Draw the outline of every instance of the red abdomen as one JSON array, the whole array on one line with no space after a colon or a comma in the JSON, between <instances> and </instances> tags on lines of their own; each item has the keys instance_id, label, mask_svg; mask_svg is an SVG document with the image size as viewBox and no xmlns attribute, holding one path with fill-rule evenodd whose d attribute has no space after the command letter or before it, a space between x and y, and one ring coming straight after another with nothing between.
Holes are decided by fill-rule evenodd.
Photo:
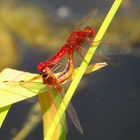
<instances>
[{"instance_id":1,"label":"red abdomen","mask_svg":"<svg viewBox=\"0 0 140 140\"><path fill-rule=\"evenodd\" d=\"M56 64L60 59L64 57L71 48L67 45L69 44L65 44L57 53L56 55L46 61L41 62L37 65L37 69L39 72L43 72L41 71L45 68L43 67L49 67Z\"/></svg>"}]
</instances>

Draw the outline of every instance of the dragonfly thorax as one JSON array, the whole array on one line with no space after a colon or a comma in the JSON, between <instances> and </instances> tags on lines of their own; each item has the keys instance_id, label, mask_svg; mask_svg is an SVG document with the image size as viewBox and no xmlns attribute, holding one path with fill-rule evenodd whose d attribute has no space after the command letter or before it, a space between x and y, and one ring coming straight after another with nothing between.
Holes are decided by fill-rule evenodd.
<instances>
[{"instance_id":1,"label":"dragonfly thorax","mask_svg":"<svg viewBox=\"0 0 140 140\"><path fill-rule=\"evenodd\" d=\"M86 33L87 37L90 37L91 38L95 36L95 30L91 27L88 26L84 28L84 32Z\"/></svg>"}]
</instances>

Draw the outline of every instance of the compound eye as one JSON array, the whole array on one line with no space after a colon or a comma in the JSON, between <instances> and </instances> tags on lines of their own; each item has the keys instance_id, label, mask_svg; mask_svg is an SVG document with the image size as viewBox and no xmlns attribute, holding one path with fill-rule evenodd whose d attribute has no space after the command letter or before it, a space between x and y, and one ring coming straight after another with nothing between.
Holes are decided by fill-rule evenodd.
<instances>
[{"instance_id":1,"label":"compound eye","mask_svg":"<svg viewBox=\"0 0 140 140\"><path fill-rule=\"evenodd\" d=\"M40 73L44 67L44 64L42 62L37 65L37 69Z\"/></svg>"}]
</instances>

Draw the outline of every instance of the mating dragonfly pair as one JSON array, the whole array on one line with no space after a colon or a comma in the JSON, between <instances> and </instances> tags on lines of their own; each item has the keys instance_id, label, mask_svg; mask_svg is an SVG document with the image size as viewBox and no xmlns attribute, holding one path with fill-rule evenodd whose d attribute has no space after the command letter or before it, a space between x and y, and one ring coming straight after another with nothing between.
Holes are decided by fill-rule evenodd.
<instances>
[{"instance_id":1,"label":"mating dragonfly pair","mask_svg":"<svg viewBox=\"0 0 140 140\"><path fill-rule=\"evenodd\" d=\"M85 22L88 22L87 18L89 18L89 14L87 17L82 20L81 19L80 26L73 31L67 39L65 43L55 55L49 59L45 61L40 62L37 66L37 69L40 74L41 75L36 76L29 81L30 82L31 82L37 79L41 76L44 84L51 87L55 87L56 89L60 89L61 85L70 77L74 69L74 61L75 61L73 57L75 52L77 52L80 56L84 56L82 54L82 52L84 49L85 44L88 44L89 47L93 43L93 38L95 37L96 33L95 29L93 27L89 26L87 26L80 28L81 25L85 24ZM72 105L73 104L70 104L67 109L68 111L68 113L74 124L80 133L83 133L83 131L78 118L75 110ZM60 61L64 59L67 55L67 62L65 68L58 72L57 74L56 71L61 65ZM94 14L92 15L95 15L95 11ZM121 50L120 53L122 53ZM63 94L62 97L63 99Z\"/></svg>"}]
</instances>

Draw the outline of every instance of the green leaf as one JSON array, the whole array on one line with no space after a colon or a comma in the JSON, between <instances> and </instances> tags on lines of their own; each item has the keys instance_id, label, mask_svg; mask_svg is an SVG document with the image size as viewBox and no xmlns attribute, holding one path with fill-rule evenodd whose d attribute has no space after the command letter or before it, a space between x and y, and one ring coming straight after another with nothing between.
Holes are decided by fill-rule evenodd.
<instances>
[{"instance_id":1,"label":"green leaf","mask_svg":"<svg viewBox=\"0 0 140 140\"><path fill-rule=\"evenodd\" d=\"M32 78L38 74L33 74L25 72L15 70L7 68L8 69L4 69L0 74L0 126L1 126L12 104L26 99L34 96L40 93L46 92L48 90L46 85L44 85L41 81L43 80L39 78L38 83L28 83L28 82L23 84L22 82L20 85L18 81L23 80L27 81L31 79ZM9 82L4 82L4 81L8 81Z\"/></svg>"},{"instance_id":2,"label":"green leaf","mask_svg":"<svg viewBox=\"0 0 140 140\"><path fill-rule=\"evenodd\" d=\"M42 113L43 124L44 138L45 138L51 124L52 123L55 116L57 112L59 106L62 100L60 99L58 95L61 93L59 93L55 90L51 90L46 94L42 94L38 95L39 101L41 107ZM65 115L63 115L62 119L58 125L56 125L56 128L52 137L52 140L66 140L66 124Z\"/></svg>"},{"instance_id":3,"label":"green leaf","mask_svg":"<svg viewBox=\"0 0 140 140\"><path fill-rule=\"evenodd\" d=\"M0 127L1 127L3 122L5 118L8 113L9 110L11 106L6 106L1 108L0 109Z\"/></svg>"},{"instance_id":4,"label":"green leaf","mask_svg":"<svg viewBox=\"0 0 140 140\"><path fill-rule=\"evenodd\" d=\"M11 69L5 69L1 72L0 77L0 108L7 106L20 101L27 99L36 95L47 91L48 89L46 85L42 83L42 78L38 79L38 81L28 82L31 79L36 76L38 75L36 74L35 74L19 71ZM26 81L24 82L18 82L22 80Z\"/></svg>"}]
</instances>

